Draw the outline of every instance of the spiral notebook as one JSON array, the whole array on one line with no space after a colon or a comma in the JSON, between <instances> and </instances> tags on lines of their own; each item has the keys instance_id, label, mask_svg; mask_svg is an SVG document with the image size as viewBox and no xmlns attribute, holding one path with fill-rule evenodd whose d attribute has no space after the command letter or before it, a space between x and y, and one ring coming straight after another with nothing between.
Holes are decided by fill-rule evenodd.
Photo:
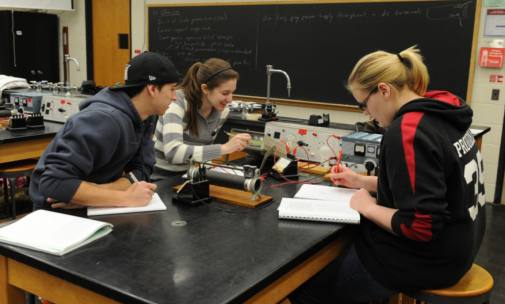
<instances>
[{"instance_id":1,"label":"spiral notebook","mask_svg":"<svg viewBox=\"0 0 505 304\"><path fill-rule=\"evenodd\" d=\"M305 220L331 222L357 224L360 222L360 214L355 210L350 207L350 200L356 191L355 189L351 189L317 185L304 184L296 194L294 198L283 198L278 209L279 213L279 218L286 219Z\"/></svg>"},{"instance_id":2,"label":"spiral notebook","mask_svg":"<svg viewBox=\"0 0 505 304\"><path fill-rule=\"evenodd\" d=\"M349 206L349 202L343 202L319 200L288 198L283 198L278 209L279 213L279 218L284 219L304 220L315 221L331 222L353 224L360 224L360 214Z\"/></svg>"}]
</instances>

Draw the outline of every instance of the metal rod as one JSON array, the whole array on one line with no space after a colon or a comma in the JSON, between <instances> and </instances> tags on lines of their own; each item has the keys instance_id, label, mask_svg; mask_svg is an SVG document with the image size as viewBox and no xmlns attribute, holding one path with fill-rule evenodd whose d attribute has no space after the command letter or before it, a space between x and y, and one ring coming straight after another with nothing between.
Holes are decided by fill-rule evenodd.
<instances>
[{"instance_id":1,"label":"metal rod","mask_svg":"<svg viewBox=\"0 0 505 304\"><path fill-rule=\"evenodd\" d=\"M203 162L200 162L201 164L206 165L216 166L219 167L231 169L235 170L244 171L244 169L243 168L229 165L222 164L218 164L207 161Z\"/></svg>"}]
</instances>

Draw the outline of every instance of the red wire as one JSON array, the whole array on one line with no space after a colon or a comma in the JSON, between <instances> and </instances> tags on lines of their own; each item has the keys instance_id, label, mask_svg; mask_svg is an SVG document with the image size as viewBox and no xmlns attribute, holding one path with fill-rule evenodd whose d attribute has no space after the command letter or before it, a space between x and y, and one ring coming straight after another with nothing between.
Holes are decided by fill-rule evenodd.
<instances>
[{"instance_id":1,"label":"red wire","mask_svg":"<svg viewBox=\"0 0 505 304\"><path fill-rule=\"evenodd\" d=\"M312 167L308 167L308 164L306 168L303 168L297 171L299 172L310 169L317 167L320 164L316 164ZM307 156L307 165L310 161L310 159L308 151L302 146L298 146L304 150Z\"/></svg>"},{"instance_id":2,"label":"red wire","mask_svg":"<svg viewBox=\"0 0 505 304\"><path fill-rule=\"evenodd\" d=\"M229 174L231 174L231 173L227 171L222 167L220 167L223 171Z\"/></svg>"},{"instance_id":3,"label":"red wire","mask_svg":"<svg viewBox=\"0 0 505 304\"><path fill-rule=\"evenodd\" d=\"M328 146L334 154L336 160L337 156L336 153L332 148L329 143L329 139L330 137L334 137L334 135L329 135L331 136L328 136L327 140L327 144Z\"/></svg>"},{"instance_id":4,"label":"red wire","mask_svg":"<svg viewBox=\"0 0 505 304\"><path fill-rule=\"evenodd\" d=\"M321 164L317 163L313 163L314 166L313 167L309 167L309 163L307 161L307 167L303 167L299 170L298 170L299 172L314 168L318 167Z\"/></svg>"},{"instance_id":5,"label":"red wire","mask_svg":"<svg viewBox=\"0 0 505 304\"><path fill-rule=\"evenodd\" d=\"M292 183L300 183L309 184L313 184L313 182L308 182L292 181L286 178L281 174L276 165L276 157L278 150L282 145L286 145L287 148L289 148L286 143L281 143L276 149L274 156L274 166L279 175L280 176L287 181L289 182L287 183L279 184L277 185L282 185ZM275 187L276 185L272 186L270 187Z\"/></svg>"}]
</instances>

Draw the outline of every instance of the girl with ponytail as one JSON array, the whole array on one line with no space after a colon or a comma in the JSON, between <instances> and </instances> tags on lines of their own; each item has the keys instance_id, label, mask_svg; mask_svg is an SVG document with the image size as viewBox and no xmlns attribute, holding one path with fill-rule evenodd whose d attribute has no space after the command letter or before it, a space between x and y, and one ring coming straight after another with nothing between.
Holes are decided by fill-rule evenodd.
<instances>
[{"instance_id":1,"label":"girl with ponytail","mask_svg":"<svg viewBox=\"0 0 505 304\"><path fill-rule=\"evenodd\" d=\"M335 185L359 189L350 200L350 206L361 214L360 233L342 252L339 257L288 297L292 304L307 303L366 303L386 298L404 291L411 291L444 288L456 284L470 269L481 244L486 225L483 166L482 156L469 129L472 122L472 109L460 98L446 91L428 91L429 75L419 51L415 46L396 54L378 51L365 56L359 60L349 77L347 86L366 115L374 116L382 127L388 127L381 141L377 176L361 176L343 165L330 175Z\"/></svg>"},{"instance_id":2,"label":"girl with ponytail","mask_svg":"<svg viewBox=\"0 0 505 304\"><path fill-rule=\"evenodd\" d=\"M236 87L239 74L231 68L228 62L213 57L203 63L197 62L191 66L182 82L177 88L177 100L172 103L164 115L159 117L155 133L155 143L156 163L151 179L158 179L167 178L171 171L179 172L187 170L189 164L187 160L192 157L199 162L221 157L223 155L242 150L252 142L249 134L238 134L232 138L225 144L212 144L220 129L226 120L229 110L226 105L232 101L232 97Z\"/></svg>"}]
</instances>

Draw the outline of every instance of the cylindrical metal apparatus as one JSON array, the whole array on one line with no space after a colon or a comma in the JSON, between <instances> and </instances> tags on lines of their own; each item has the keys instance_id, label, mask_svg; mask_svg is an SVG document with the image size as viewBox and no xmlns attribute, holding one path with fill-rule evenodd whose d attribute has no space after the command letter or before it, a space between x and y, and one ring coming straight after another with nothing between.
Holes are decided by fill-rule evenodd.
<instances>
[{"instance_id":1,"label":"cylindrical metal apparatus","mask_svg":"<svg viewBox=\"0 0 505 304\"><path fill-rule=\"evenodd\" d=\"M0 117L10 117L17 114L17 112L14 108L14 110L2 109L4 110L0 110Z\"/></svg>"},{"instance_id":2,"label":"cylindrical metal apparatus","mask_svg":"<svg viewBox=\"0 0 505 304\"><path fill-rule=\"evenodd\" d=\"M210 184L218 186L236 189L244 190L248 192L252 192L253 193L259 191L261 187L261 180L256 178L256 180L243 176L232 174L224 174L219 172L213 171L207 171L206 176L210 183Z\"/></svg>"},{"instance_id":3,"label":"cylindrical metal apparatus","mask_svg":"<svg viewBox=\"0 0 505 304\"><path fill-rule=\"evenodd\" d=\"M195 160L190 160L190 166L188 169L187 174L190 181L197 181L203 179L208 180L210 184L222 187L243 190L247 192L251 192L253 195L251 201L255 200L257 196L262 197L261 193L262 185L260 177L260 171L256 166L244 165L241 169L240 167L218 164L208 163L204 162L198 165L197 166ZM208 166L208 165L230 169L244 172L243 176L234 174L228 174L209 170L203 166Z\"/></svg>"}]
</instances>

